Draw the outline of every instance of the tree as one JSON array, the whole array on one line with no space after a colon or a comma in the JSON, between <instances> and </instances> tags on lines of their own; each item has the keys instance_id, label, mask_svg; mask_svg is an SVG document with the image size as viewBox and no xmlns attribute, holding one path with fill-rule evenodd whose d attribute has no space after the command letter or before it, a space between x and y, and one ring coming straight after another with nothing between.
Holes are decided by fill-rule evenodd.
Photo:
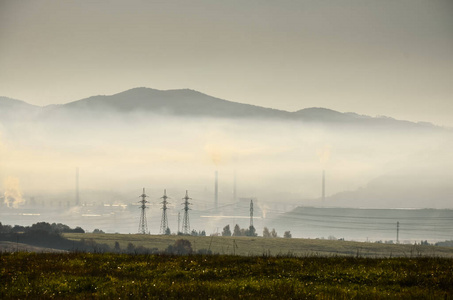
<instances>
[{"instance_id":1,"label":"tree","mask_svg":"<svg viewBox=\"0 0 453 300\"><path fill-rule=\"evenodd\" d=\"M284 234L284 238L292 238L292 236L290 232L291 231L285 231Z\"/></svg>"},{"instance_id":2,"label":"tree","mask_svg":"<svg viewBox=\"0 0 453 300\"><path fill-rule=\"evenodd\" d=\"M234 236L240 236L242 235L241 230L238 224L236 224L234 228L233 235Z\"/></svg>"},{"instance_id":3,"label":"tree","mask_svg":"<svg viewBox=\"0 0 453 300\"><path fill-rule=\"evenodd\" d=\"M171 235L171 232L169 227L167 227L165 231L165 235Z\"/></svg>"},{"instance_id":4,"label":"tree","mask_svg":"<svg viewBox=\"0 0 453 300\"><path fill-rule=\"evenodd\" d=\"M95 234L104 234L104 232L100 229L94 229L93 232ZM79 227L76 227L77 230Z\"/></svg>"},{"instance_id":5,"label":"tree","mask_svg":"<svg viewBox=\"0 0 453 300\"><path fill-rule=\"evenodd\" d=\"M35 231L40 230L47 232L52 232L52 228L50 224L46 222L39 222L31 225L31 230Z\"/></svg>"},{"instance_id":6,"label":"tree","mask_svg":"<svg viewBox=\"0 0 453 300\"><path fill-rule=\"evenodd\" d=\"M222 234L222 236L231 236L231 234L232 234L230 229L230 225L226 225L223 229Z\"/></svg>"},{"instance_id":7,"label":"tree","mask_svg":"<svg viewBox=\"0 0 453 300\"><path fill-rule=\"evenodd\" d=\"M181 255L191 254L193 252L190 241L188 240L182 239L180 239L176 241L174 245L169 245L166 251L169 253L171 253Z\"/></svg>"},{"instance_id":8,"label":"tree","mask_svg":"<svg viewBox=\"0 0 453 300\"><path fill-rule=\"evenodd\" d=\"M2 225L1 221L0 223L0 233L10 233L12 229L12 226L10 225Z\"/></svg>"},{"instance_id":9,"label":"tree","mask_svg":"<svg viewBox=\"0 0 453 300\"><path fill-rule=\"evenodd\" d=\"M267 238L271 237L271 235L268 228L266 227L264 227L263 232L263 237L266 238Z\"/></svg>"},{"instance_id":10,"label":"tree","mask_svg":"<svg viewBox=\"0 0 453 300\"><path fill-rule=\"evenodd\" d=\"M74 233L85 233L84 229L82 229L82 228L78 226L78 227L75 228L71 231ZM103 231L102 233L104 233Z\"/></svg>"},{"instance_id":11,"label":"tree","mask_svg":"<svg viewBox=\"0 0 453 300\"><path fill-rule=\"evenodd\" d=\"M67 225L61 223L55 224L57 223L52 223L51 226L53 231L58 232L66 233L67 232L72 232L72 229Z\"/></svg>"},{"instance_id":12,"label":"tree","mask_svg":"<svg viewBox=\"0 0 453 300\"><path fill-rule=\"evenodd\" d=\"M118 241L116 241L114 246L114 250L117 252L120 252L121 250L120 245Z\"/></svg>"},{"instance_id":13,"label":"tree","mask_svg":"<svg viewBox=\"0 0 453 300\"><path fill-rule=\"evenodd\" d=\"M257 236L256 230L252 224L249 228L249 229L246 230L245 235L248 236L253 237Z\"/></svg>"},{"instance_id":14,"label":"tree","mask_svg":"<svg viewBox=\"0 0 453 300\"><path fill-rule=\"evenodd\" d=\"M127 246L127 252L132 253L134 252L136 247L135 246L133 243L129 242Z\"/></svg>"},{"instance_id":15,"label":"tree","mask_svg":"<svg viewBox=\"0 0 453 300\"><path fill-rule=\"evenodd\" d=\"M271 232L271 236L274 238L278 237L278 235L275 229L273 228Z\"/></svg>"}]
</instances>

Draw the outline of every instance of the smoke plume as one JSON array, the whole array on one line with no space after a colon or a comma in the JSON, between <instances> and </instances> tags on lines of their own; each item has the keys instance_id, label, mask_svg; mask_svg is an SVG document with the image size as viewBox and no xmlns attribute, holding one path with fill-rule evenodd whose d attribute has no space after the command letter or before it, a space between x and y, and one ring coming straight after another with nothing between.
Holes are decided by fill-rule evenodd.
<instances>
[{"instance_id":1,"label":"smoke plume","mask_svg":"<svg viewBox=\"0 0 453 300\"><path fill-rule=\"evenodd\" d=\"M10 176L6 178L4 185L5 186L4 201L7 207L12 208L17 208L22 204L25 202L22 196L22 194L20 190L19 179L14 177Z\"/></svg>"},{"instance_id":2,"label":"smoke plume","mask_svg":"<svg viewBox=\"0 0 453 300\"><path fill-rule=\"evenodd\" d=\"M323 166L326 165L330 158L331 149L330 145L324 145L322 148L317 151L317 154L320 162Z\"/></svg>"}]
</instances>

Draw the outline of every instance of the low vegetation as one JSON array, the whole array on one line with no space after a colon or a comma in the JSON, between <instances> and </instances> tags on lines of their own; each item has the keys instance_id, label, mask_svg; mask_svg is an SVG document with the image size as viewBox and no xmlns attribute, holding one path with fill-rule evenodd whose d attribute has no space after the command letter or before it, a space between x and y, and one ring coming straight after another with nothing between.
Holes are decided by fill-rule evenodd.
<instances>
[{"instance_id":1,"label":"low vegetation","mask_svg":"<svg viewBox=\"0 0 453 300\"><path fill-rule=\"evenodd\" d=\"M317 255L328 256L395 257L418 257L422 256L441 257L453 257L453 247L435 246L423 241L415 245L409 245L382 243L373 243L355 242L332 239L327 240L290 238L290 232L285 232L284 238L278 237L274 230L269 231L269 235L264 237L239 235L240 228L237 228L238 235L210 236L198 235L152 235L130 234L105 234L100 230L96 230L92 233L86 233L79 227L72 229L62 224L52 224L41 222L28 227L0 225L0 251L8 251L32 249L41 249L47 253L53 249L67 251L127 253L134 254L173 254L181 252L174 248L177 242L183 239L188 241L193 249L189 253L217 254L251 256L249 255L278 255L309 256ZM223 231L227 232L229 228L225 227Z\"/></svg>"},{"instance_id":2,"label":"low vegetation","mask_svg":"<svg viewBox=\"0 0 453 300\"><path fill-rule=\"evenodd\" d=\"M123 234L88 234L66 233L62 235L73 242L86 241L91 241L101 245L106 245L113 249L117 242L120 249L127 249L129 242L136 247L143 247L147 249L153 249L157 252L163 252L170 246L180 239L186 239L190 242L195 253L206 250L214 254L235 255L249 256L254 255L282 255L305 256L332 256L387 257L418 257L422 256L439 257L453 257L453 248L428 245L419 245L387 244L315 239L250 237L238 236L194 236Z\"/></svg>"},{"instance_id":3,"label":"low vegetation","mask_svg":"<svg viewBox=\"0 0 453 300\"><path fill-rule=\"evenodd\" d=\"M444 299L453 297L453 260L446 258L386 258L380 259L349 257L287 257L211 255L136 255L105 253L74 253L58 254L17 252L0 254L0 299L73 298L133 299L144 298L202 298L237 299L241 298L296 299L421 299L425 298Z\"/></svg>"},{"instance_id":4,"label":"low vegetation","mask_svg":"<svg viewBox=\"0 0 453 300\"><path fill-rule=\"evenodd\" d=\"M428 245L424 243L413 245L347 242L348 241L281 238L269 231L270 238L251 236L198 236L119 234L104 234L100 230L95 233L78 233L60 224L41 223L15 230L11 227L0 228L0 274L0 299L11 299L72 298L76 299L97 298L109 299L114 298L218 298L223 299L250 298L291 299L407 299L420 298L449 299L453 297L453 248Z\"/></svg>"}]
</instances>

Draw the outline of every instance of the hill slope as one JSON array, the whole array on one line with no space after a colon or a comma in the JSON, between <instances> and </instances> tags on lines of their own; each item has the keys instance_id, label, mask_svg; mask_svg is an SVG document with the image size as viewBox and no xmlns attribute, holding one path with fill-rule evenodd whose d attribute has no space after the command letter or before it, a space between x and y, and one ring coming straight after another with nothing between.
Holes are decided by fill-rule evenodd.
<instances>
[{"instance_id":1,"label":"hill slope","mask_svg":"<svg viewBox=\"0 0 453 300\"><path fill-rule=\"evenodd\" d=\"M285 111L232 102L209 96L199 92L187 89L162 91L148 88L135 88L124 92L109 96L96 96L69 103L59 107L64 110L78 110L101 111L106 110L111 112L126 113L134 111L152 112L162 114L185 116L229 117L289 117L290 113Z\"/></svg>"},{"instance_id":2,"label":"hill slope","mask_svg":"<svg viewBox=\"0 0 453 300\"><path fill-rule=\"evenodd\" d=\"M31 117L37 114L41 109L40 107L32 105L20 100L13 99L6 97L0 97L0 119L9 121L12 120L17 120L26 117Z\"/></svg>"},{"instance_id":3,"label":"hill slope","mask_svg":"<svg viewBox=\"0 0 453 300\"><path fill-rule=\"evenodd\" d=\"M188 117L259 119L288 120L327 124L361 126L383 128L422 129L440 129L428 123L416 123L385 117L373 117L361 115L354 113L343 113L324 108L306 108L295 112L291 112L229 101L210 96L196 91L187 89L173 90L159 90L141 87L132 89L113 95L98 95L61 105L52 105L42 108L25 103L25 102L4 97L0 97L0 112L4 115L8 115L12 120L14 116L32 112L39 115L41 119L46 119L60 116L77 118L82 115L86 117L99 118L112 115L123 115L133 112L138 113L179 116Z\"/></svg>"}]
</instances>

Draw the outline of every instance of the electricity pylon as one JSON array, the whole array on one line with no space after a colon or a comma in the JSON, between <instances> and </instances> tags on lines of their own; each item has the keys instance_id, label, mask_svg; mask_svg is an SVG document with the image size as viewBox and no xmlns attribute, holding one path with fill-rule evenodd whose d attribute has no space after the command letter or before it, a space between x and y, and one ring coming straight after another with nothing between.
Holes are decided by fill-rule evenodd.
<instances>
[{"instance_id":1,"label":"electricity pylon","mask_svg":"<svg viewBox=\"0 0 453 300\"><path fill-rule=\"evenodd\" d=\"M169 198L166 194L166 190L164 190L164 195L159 199L163 199L162 204L162 214L160 230L160 234L167 234L168 226L167 212L166 212L168 208L167 209L167 204L169 204L167 201L168 197Z\"/></svg>"},{"instance_id":2,"label":"electricity pylon","mask_svg":"<svg viewBox=\"0 0 453 300\"><path fill-rule=\"evenodd\" d=\"M139 201L141 203L140 210L141 208L141 213L140 217L138 233L144 234L148 233L148 230L146 216L146 211L145 211L147 207L145 204L149 202L146 200L146 197L148 197L145 193L145 188L143 188L143 193L140 197L143 199Z\"/></svg>"},{"instance_id":3,"label":"electricity pylon","mask_svg":"<svg viewBox=\"0 0 453 300\"><path fill-rule=\"evenodd\" d=\"M189 198L187 189L186 192L186 194L184 198L181 199L186 200L182 203L184 206L184 213L182 227L182 233L185 234L190 234L190 227L189 216L188 211L190 210L189 205L191 205L191 203L189 203L189 200L193 198Z\"/></svg>"}]
</instances>

